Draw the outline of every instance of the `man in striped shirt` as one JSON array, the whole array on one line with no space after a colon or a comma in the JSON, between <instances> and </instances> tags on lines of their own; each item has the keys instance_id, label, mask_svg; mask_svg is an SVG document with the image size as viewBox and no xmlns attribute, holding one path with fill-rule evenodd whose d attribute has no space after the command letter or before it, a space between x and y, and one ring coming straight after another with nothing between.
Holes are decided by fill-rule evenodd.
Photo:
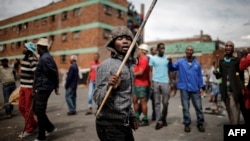
<instances>
[{"instance_id":1,"label":"man in striped shirt","mask_svg":"<svg viewBox=\"0 0 250 141\"><path fill-rule=\"evenodd\" d=\"M25 42L25 46L23 50L24 57L22 61L21 62L21 71L20 78L19 105L18 105L20 113L21 113L24 118L25 122L25 126L26 124L24 131L19 137L26 137L31 135L34 130L37 126L37 121L34 117L34 115L32 109L32 95L33 91L34 75L34 71L35 71L38 60L35 54L36 49L36 45L34 43L30 42L26 43Z\"/></svg>"}]
</instances>

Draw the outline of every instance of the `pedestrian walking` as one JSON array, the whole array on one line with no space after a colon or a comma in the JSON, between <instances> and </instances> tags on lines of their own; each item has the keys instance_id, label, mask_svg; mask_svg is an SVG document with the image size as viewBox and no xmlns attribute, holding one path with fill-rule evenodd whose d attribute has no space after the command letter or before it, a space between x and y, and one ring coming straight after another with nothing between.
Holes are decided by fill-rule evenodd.
<instances>
[{"instance_id":1,"label":"pedestrian walking","mask_svg":"<svg viewBox=\"0 0 250 141\"><path fill-rule=\"evenodd\" d=\"M20 83L19 100L18 107L20 112L24 119L25 123L25 125L24 132L19 135L19 137L26 137L32 135L32 134L38 125L37 121L35 118L32 107L33 100L32 96L33 92L34 80L34 73L36 69L36 66L38 62L38 59L36 55L35 54L36 50L36 46L35 44L31 42L28 42L24 44L25 46L23 49L24 58L22 59L21 64Z\"/></svg>"},{"instance_id":2,"label":"pedestrian walking","mask_svg":"<svg viewBox=\"0 0 250 141\"><path fill-rule=\"evenodd\" d=\"M170 90L168 68L168 62L167 57L168 56L164 55L165 51L165 46L163 43L159 43L157 46L157 50L158 54L151 57L149 62L152 79L151 85L153 85L154 95L155 108L156 118L156 124L155 128L156 130L160 129L164 126L167 126L167 120L168 109L170 94ZM161 113L161 100L163 108ZM162 101L161 98L161 94L162 96Z\"/></svg>"},{"instance_id":3,"label":"pedestrian walking","mask_svg":"<svg viewBox=\"0 0 250 141\"><path fill-rule=\"evenodd\" d=\"M202 102L201 95L203 91L203 86L202 71L200 63L196 60L194 56L193 57L194 50L192 46L187 46L185 51L186 55L186 56L174 62L174 63L170 62L169 66L173 69L177 70L178 72L178 78L177 87L180 91L183 116L184 131L186 132L190 132L191 131L190 127L191 121L191 117L189 109L190 107L190 98L195 109L197 120L197 127L200 132L205 132L205 129L203 125L204 121L204 116L202 106Z\"/></svg>"},{"instance_id":4,"label":"pedestrian walking","mask_svg":"<svg viewBox=\"0 0 250 141\"><path fill-rule=\"evenodd\" d=\"M36 69L35 76L35 84L34 91L35 89L34 100L34 111L37 117L38 123L38 137L34 140L37 141L42 141L46 139L45 132L51 133L57 130L57 129L51 122L48 118L46 112L48 100L53 90L55 90L55 94L59 96L59 90L58 92L59 87L59 83L58 70L57 66L54 60L50 54L49 53L48 48L49 44L48 39L44 38L40 38L36 44L37 46L38 53L40 56Z\"/></svg>"},{"instance_id":5,"label":"pedestrian walking","mask_svg":"<svg viewBox=\"0 0 250 141\"><path fill-rule=\"evenodd\" d=\"M240 103L243 103L243 98L242 91L243 87L240 80L243 73L240 69L239 67L240 63L240 58L233 55L234 51L234 43L231 41L227 41L225 45L225 53L224 57L219 60L219 70L217 71L213 71L216 76L216 78L220 78L222 79L221 86L221 90L222 100L224 101L227 111L229 120L232 125L239 125L240 123L240 114L243 107L242 107Z\"/></svg>"},{"instance_id":6,"label":"pedestrian walking","mask_svg":"<svg viewBox=\"0 0 250 141\"><path fill-rule=\"evenodd\" d=\"M148 126L149 124L147 113L148 113L147 102L147 97L149 89L150 76L150 71L147 54L149 50L149 48L147 44L141 44L138 48L137 52L138 62L135 66L134 69L134 77L135 75L134 86L133 103L135 114L136 114L136 118L139 122L140 119L139 106L141 106L141 111L143 114L142 123L141 121L140 126Z\"/></svg>"},{"instance_id":7,"label":"pedestrian walking","mask_svg":"<svg viewBox=\"0 0 250 141\"><path fill-rule=\"evenodd\" d=\"M132 98L134 77L133 72L133 65L135 64L134 57L135 51L134 47L132 51L121 72L121 76L117 76L116 73L124 58L131 44L133 39L133 35L131 31L125 26L117 26L112 30L110 39L105 46L111 51L111 56L102 62L97 68L96 87L94 91L93 98L98 107L100 106L105 95L110 86L114 87L113 88L105 104L100 112L96 118L96 129L98 136L101 141L134 141L132 129L136 130L138 128L138 124L136 120L134 111L132 107Z\"/></svg>"},{"instance_id":8,"label":"pedestrian walking","mask_svg":"<svg viewBox=\"0 0 250 141\"><path fill-rule=\"evenodd\" d=\"M90 70L87 78L88 92L88 110L85 114L85 115L89 115L93 113L92 105L93 97L93 92L95 88L96 82L96 70L99 65L100 65L101 61L99 60L100 56L99 53L95 53L94 56L93 60L90 64Z\"/></svg>"},{"instance_id":9,"label":"pedestrian walking","mask_svg":"<svg viewBox=\"0 0 250 141\"><path fill-rule=\"evenodd\" d=\"M66 91L65 97L67 105L68 105L69 113L68 111L67 115L75 115L76 113L76 102L77 94L78 78L79 78L78 75L79 71L78 66L76 62L77 62L77 57L76 55L72 55L70 58L70 61L71 65L68 71L66 81L65 87Z\"/></svg>"},{"instance_id":10,"label":"pedestrian walking","mask_svg":"<svg viewBox=\"0 0 250 141\"><path fill-rule=\"evenodd\" d=\"M9 60L6 58L1 59L2 67L0 67L0 78L2 85L3 96L4 100L4 104L6 104L5 109L5 111L7 118L12 118L12 112L14 108L12 104L7 104L7 103L9 102L9 98L12 92L16 89L16 85L15 80L13 73L13 69L10 67L9 66Z\"/></svg>"}]
</instances>

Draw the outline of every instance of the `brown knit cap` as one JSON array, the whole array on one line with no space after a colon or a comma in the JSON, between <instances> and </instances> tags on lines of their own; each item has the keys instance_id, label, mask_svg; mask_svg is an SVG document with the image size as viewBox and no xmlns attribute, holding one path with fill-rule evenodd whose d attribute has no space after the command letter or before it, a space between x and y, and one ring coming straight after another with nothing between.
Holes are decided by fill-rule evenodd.
<instances>
[{"instance_id":1,"label":"brown knit cap","mask_svg":"<svg viewBox=\"0 0 250 141\"><path fill-rule=\"evenodd\" d=\"M115 27L114 28L111 33L109 41L106 43L105 47L108 47L113 48L113 44L112 42L117 38L121 36L124 36L125 35L130 37L132 41L134 37L133 34L130 29L125 26L117 26Z\"/></svg>"}]
</instances>

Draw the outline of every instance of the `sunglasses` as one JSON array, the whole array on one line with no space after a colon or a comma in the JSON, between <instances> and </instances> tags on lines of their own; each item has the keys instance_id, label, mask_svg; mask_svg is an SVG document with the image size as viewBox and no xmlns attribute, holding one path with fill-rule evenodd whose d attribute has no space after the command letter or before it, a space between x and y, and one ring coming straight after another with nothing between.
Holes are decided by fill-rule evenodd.
<instances>
[{"instance_id":1,"label":"sunglasses","mask_svg":"<svg viewBox=\"0 0 250 141\"><path fill-rule=\"evenodd\" d=\"M233 45L224 45L227 47L228 46L233 47Z\"/></svg>"}]
</instances>

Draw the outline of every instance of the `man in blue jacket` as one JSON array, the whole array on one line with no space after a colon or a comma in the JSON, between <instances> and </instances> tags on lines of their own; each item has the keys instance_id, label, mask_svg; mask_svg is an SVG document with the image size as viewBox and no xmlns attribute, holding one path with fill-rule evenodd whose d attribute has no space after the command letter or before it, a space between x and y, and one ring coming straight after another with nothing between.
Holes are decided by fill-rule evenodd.
<instances>
[{"instance_id":1,"label":"man in blue jacket","mask_svg":"<svg viewBox=\"0 0 250 141\"><path fill-rule=\"evenodd\" d=\"M46 114L46 110L49 97L52 91L55 90L56 95L59 95L59 90L58 92L59 87L59 83L58 70L57 66L54 60L50 54L49 53L48 48L49 46L48 39L44 38L40 38L37 43L36 45L37 45L38 52L40 56L36 69L35 76L35 80L34 91L35 89L34 96L34 111L37 117L39 129L38 133L38 137L34 140L37 141L42 141L46 139L45 132L46 131L49 133L53 132L57 130L53 124L51 123Z\"/></svg>"},{"instance_id":2,"label":"man in blue jacket","mask_svg":"<svg viewBox=\"0 0 250 141\"><path fill-rule=\"evenodd\" d=\"M69 110L68 115L75 115L76 113L76 99L77 95L76 90L77 92L78 78L78 71L79 73L78 67L76 63L77 59L77 57L76 55L72 55L70 59L71 66L70 67L67 75L66 84L65 86L66 92L65 96L66 100Z\"/></svg>"},{"instance_id":3,"label":"man in blue jacket","mask_svg":"<svg viewBox=\"0 0 250 141\"><path fill-rule=\"evenodd\" d=\"M204 121L204 117L202 107L201 93L204 91L202 90L203 84L201 67L200 63L193 56L194 50L192 46L188 46L186 49L186 56L178 60L172 64L170 59L169 58L170 62L169 64L172 69L173 70L177 70L178 72L178 78L177 87L180 91L181 95L181 101L183 109L183 123L185 126L184 130L185 132L189 132L191 131L190 126L191 122L191 118L189 110L190 104L190 98L191 100L196 112L197 122L197 127L200 132L205 132L204 126L203 125Z\"/></svg>"}]
</instances>

